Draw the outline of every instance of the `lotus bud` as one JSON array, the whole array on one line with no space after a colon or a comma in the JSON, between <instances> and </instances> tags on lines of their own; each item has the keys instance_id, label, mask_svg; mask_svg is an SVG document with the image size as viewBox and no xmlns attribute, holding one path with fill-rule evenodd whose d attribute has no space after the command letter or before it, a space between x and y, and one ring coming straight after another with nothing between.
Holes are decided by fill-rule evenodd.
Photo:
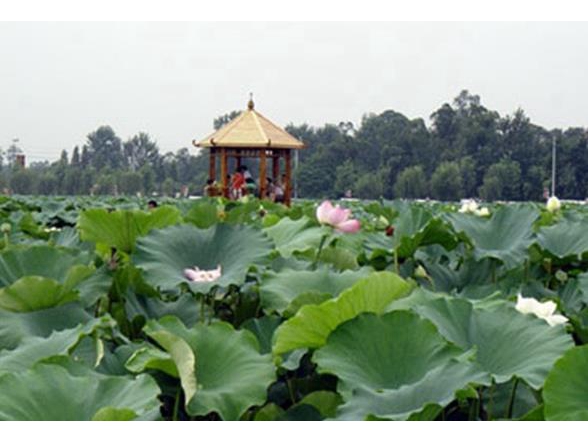
<instances>
[{"instance_id":1,"label":"lotus bud","mask_svg":"<svg viewBox=\"0 0 588 442\"><path fill-rule=\"evenodd\" d=\"M427 278L428 276L427 272L426 271L422 265L418 265L414 272L414 276L420 278Z\"/></svg>"},{"instance_id":2,"label":"lotus bud","mask_svg":"<svg viewBox=\"0 0 588 442\"><path fill-rule=\"evenodd\" d=\"M387 218L382 215L380 215L376 221L376 228L379 229L386 229L390 224L390 223Z\"/></svg>"},{"instance_id":3,"label":"lotus bud","mask_svg":"<svg viewBox=\"0 0 588 442\"><path fill-rule=\"evenodd\" d=\"M568 276L566 272L565 272L560 269L561 270L557 270L555 274L555 277L559 282L564 283L568 280Z\"/></svg>"},{"instance_id":4,"label":"lotus bud","mask_svg":"<svg viewBox=\"0 0 588 442\"><path fill-rule=\"evenodd\" d=\"M12 228L11 224L7 223L2 223L0 227L0 230L5 234L10 233L10 232Z\"/></svg>"},{"instance_id":5,"label":"lotus bud","mask_svg":"<svg viewBox=\"0 0 588 442\"><path fill-rule=\"evenodd\" d=\"M559 199L555 196L551 196L548 200L546 204L546 207L548 211L552 213L558 211L561 207L561 203Z\"/></svg>"}]
</instances>

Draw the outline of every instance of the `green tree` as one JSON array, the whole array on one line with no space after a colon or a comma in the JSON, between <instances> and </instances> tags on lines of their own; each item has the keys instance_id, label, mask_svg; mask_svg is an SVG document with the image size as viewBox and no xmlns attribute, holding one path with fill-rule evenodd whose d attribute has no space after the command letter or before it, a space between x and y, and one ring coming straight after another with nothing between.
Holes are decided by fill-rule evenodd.
<instances>
[{"instance_id":1,"label":"green tree","mask_svg":"<svg viewBox=\"0 0 588 442\"><path fill-rule=\"evenodd\" d=\"M422 166L413 166L405 169L398 175L394 188L395 196L398 198L424 198L428 196L428 185L425 173L424 172Z\"/></svg>"},{"instance_id":2,"label":"green tree","mask_svg":"<svg viewBox=\"0 0 588 442\"><path fill-rule=\"evenodd\" d=\"M10 186L12 190L15 194L19 194L23 195L34 194L37 187L37 176L36 172L29 169L21 169L23 170L18 170L13 173L10 179Z\"/></svg>"},{"instance_id":3,"label":"green tree","mask_svg":"<svg viewBox=\"0 0 588 442\"><path fill-rule=\"evenodd\" d=\"M382 197L384 190L383 182L381 172L374 174L365 174L360 177L357 182L355 186L355 196L362 199L377 199Z\"/></svg>"},{"instance_id":4,"label":"green tree","mask_svg":"<svg viewBox=\"0 0 588 442\"><path fill-rule=\"evenodd\" d=\"M492 165L485 174L483 184L480 189L480 196L487 200L520 200L522 195L521 188L521 171L520 166L516 161L505 159L497 163Z\"/></svg>"},{"instance_id":5,"label":"green tree","mask_svg":"<svg viewBox=\"0 0 588 442\"><path fill-rule=\"evenodd\" d=\"M446 162L441 163L435 170L431 178L430 187L432 197L438 200L445 201L458 200L463 197L463 188L461 172L459 166L456 162Z\"/></svg>"},{"instance_id":6,"label":"green tree","mask_svg":"<svg viewBox=\"0 0 588 442\"><path fill-rule=\"evenodd\" d=\"M213 122L213 126L215 131L219 129L223 126L231 121L241 114L241 111L233 110L233 111L215 118Z\"/></svg>"},{"instance_id":7,"label":"green tree","mask_svg":"<svg viewBox=\"0 0 588 442\"><path fill-rule=\"evenodd\" d=\"M348 190L355 191L358 179L358 173L355 166L353 162L348 160L336 168L336 177L334 189L337 195L341 196L345 195Z\"/></svg>"}]
</instances>

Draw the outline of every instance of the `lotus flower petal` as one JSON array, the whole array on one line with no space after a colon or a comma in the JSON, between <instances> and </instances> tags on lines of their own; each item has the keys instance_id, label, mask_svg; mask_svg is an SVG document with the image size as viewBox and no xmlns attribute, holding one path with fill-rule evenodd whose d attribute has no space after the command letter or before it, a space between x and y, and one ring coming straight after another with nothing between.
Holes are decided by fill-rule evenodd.
<instances>
[{"instance_id":1,"label":"lotus flower petal","mask_svg":"<svg viewBox=\"0 0 588 442\"><path fill-rule=\"evenodd\" d=\"M569 319L562 315L557 314L544 318L548 323L551 326L568 323Z\"/></svg>"},{"instance_id":2,"label":"lotus flower petal","mask_svg":"<svg viewBox=\"0 0 588 442\"><path fill-rule=\"evenodd\" d=\"M488 208L484 207L483 208L476 210L475 213L478 216L482 217L486 217L490 215Z\"/></svg>"},{"instance_id":3,"label":"lotus flower petal","mask_svg":"<svg viewBox=\"0 0 588 442\"><path fill-rule=\"evenodd\" d=\"M208 271L206 270L201 270L197 267L184 269L184 276L189 280L193 282L212 282L221 277L221 267L219 264L216 269Z\"/></svg>"},{"instance_id":4,"label":"lotus flower petal","mask_svg":"<svg viewBox=\"0 0 588 442\"><path fill-rule=\"evenodd\" d=\"M327 199L320 204L316 211L317 220L322 224L330 225L340 232L349 233L356 233L360 228L360 221L349 219L351 215L351 210L343 208L338 205L334 207Z\"/></svg>"},{"instance_id":5,"label":"lotus flower petal","mask_svg":"<svg viewBox=\"0 0 588 442\"><path fill-rule=\"evenodd\" d=\"M337 205L328 215L329 222L328 223L334 226L338 226L338 225L347 221L351 213L350 209L344 209Z\"/></svg>"},{"instance_id":6,"label":"lotus flower petal","mask_svg":"<svg viewBox=\"0 0 588 442\"><path fill-rule=\"evenodd\" d=\"M568 322L568 319L562 315L554 314L557 306L553 301L547 301L542 303L533 298L524 298L519 294L517 297L517 303L515 307L518 311L524 314L533 314L539 318L544 319L551 326Z\"/></svg>"},{"instance_id":7,"label":"lotus flower petal","mask_svg":"<svg viewBox=\"0 0 588 442\"><path fill-rule=\"evenodd\" d=\"M334 208L329 200L324 200L318 207L316 211L316 216L319 223L324 224L329 224L329 215L330 213Z\"/></svg>"},{"instance_id":8,"label":"lotus flower petal","mask_svg":"<svg viewBox=\"0 0 588 442\"><path fill-rule=\"evenodd\" d=\"M336 226L336 230L338 230L345 233L355 233L359 231L361 226L360 221L353 219L341 223Z\"/></svg>"}]
</instances>

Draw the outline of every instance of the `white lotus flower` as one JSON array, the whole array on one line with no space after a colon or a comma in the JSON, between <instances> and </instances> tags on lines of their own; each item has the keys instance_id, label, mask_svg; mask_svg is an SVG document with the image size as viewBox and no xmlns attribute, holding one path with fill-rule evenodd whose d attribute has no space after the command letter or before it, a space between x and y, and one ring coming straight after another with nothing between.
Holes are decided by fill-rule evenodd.
<instances>
[{"instance_id":1,"label":"white lotus flower","mask_svg":"<svg viewBox=\"0 0 588 442\"><path fill-rule=\"evenodd\" d=\"M474 211L476 212L474 212L477 216L484 217L490 216L490 213L488 208L487 207L483 207L480 209Z\"/></svg>"},{"instance_id":2,"label":"white lotus flower","mask_svg":"<svg viewBox=\"0 0 588 442\"><path fill-rule=\"evenodd\" d=\"M478 205L475 200L471 199L469 200L462 200L462 204L460 209L459 210L460 213L475 213L478 209Z\"/></svg>"},{"instance_id":3,"label":"white lotus flower","mask_svg":"<svg viewBox=\"0 0 588 442\"><path fill-rule=\"evenodd\" d=\"M221 277L221 268L220 263L216 269L210 270L202 270L197 267L184 269L184 275L189 281L194 282L211 282L216 280Z\"/></svg>"},{"instance_id":4,"label":"white lotus flower","mask_svg":"<svg viewBox=\"0 0 588 442\"><path fill-rule=\"evenodd\" d=\"M559 199L555 196L551 196L547 201L546 206L547 210L552 213L558 211L561 207L561 203Z\"/></svg>"},{"instance_id":5,"label":"white lotus flower","mask_svg":"<svg viewBox=\"0 0 588 442\"><path fill-rule=\"evenodd\" d=\"M553 301L547 301L542 303L533 298L524 298L519 294L517 297L517 302L515 308L520 312L524 314L533 314L538 317L545 320L550 326L567 323L569 319L562 315L554 314L557 306Z\"/></svg>"}]
</instances>

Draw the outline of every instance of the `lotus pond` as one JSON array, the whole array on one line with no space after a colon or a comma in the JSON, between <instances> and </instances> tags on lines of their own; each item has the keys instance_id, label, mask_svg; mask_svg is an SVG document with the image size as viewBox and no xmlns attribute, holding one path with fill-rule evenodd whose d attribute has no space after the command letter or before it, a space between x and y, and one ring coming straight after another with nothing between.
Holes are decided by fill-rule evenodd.
<instances>
[{"instance_id":1,"label":"lotus pond","mask_svg":"<svg viewBox=\"0 0 588 442\"><path fill-rule=\"evenodd\" d=\"M547 206L533 203L485 205L482 209L460 209L459 205L394 201L339 203L349 210L304 200L290 208L259 201L231 202L219 199L161 201L158 208L148 211L142 199L40 198L0 198L0 420L588 420L588 209L580 205Z\"/></svg>"}]
</instances>

